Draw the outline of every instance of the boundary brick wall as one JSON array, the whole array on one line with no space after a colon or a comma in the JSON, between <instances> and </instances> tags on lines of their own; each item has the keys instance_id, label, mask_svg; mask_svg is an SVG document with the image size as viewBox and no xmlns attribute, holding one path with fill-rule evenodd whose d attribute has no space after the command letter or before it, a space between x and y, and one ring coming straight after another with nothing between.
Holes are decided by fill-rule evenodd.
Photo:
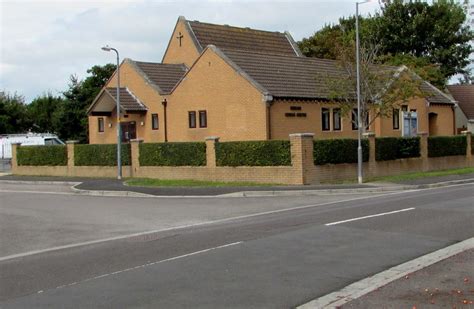
<instances>
[{"instance_id":1,"label":"boundary brick wall","mask_svg":"<svg viewBox=\"0 0 474 309\"><path fill-rule=\"evenodd\" d=\"M290 134L291 154L291 166L252 166L224 167L216 166L215 144L219 142L219 137L206 137L206 166L145 166L139 166L139 145L143 140L132 140L131 145L131 166L122 166L123 177L153 178L160 179L187 179L221 181L229 182L238 181L295 185L319 183L353 179L357 179L357 164L340 164L314 165L313 156L313 146L314 134L310 133ZM366 132L365 137L369 140L369 161L363 163L363 174L364 178L371 177L394 175L410 172L425 171L470 167L474 167L474 161L472 157L471 132L465 131L467 146L465 155L433 158L428 157L428 138L426 133L420 133L420 157L393 160L389 161L375 161L375 134ZM74 147L77 141L67 141L68 157L68 166L18 166L16 158L18 145L13 145L12 174L19 175L65 176L96 177L117 177L117 168L113 166L74 166Z\"/></svg>"}]
</instances>

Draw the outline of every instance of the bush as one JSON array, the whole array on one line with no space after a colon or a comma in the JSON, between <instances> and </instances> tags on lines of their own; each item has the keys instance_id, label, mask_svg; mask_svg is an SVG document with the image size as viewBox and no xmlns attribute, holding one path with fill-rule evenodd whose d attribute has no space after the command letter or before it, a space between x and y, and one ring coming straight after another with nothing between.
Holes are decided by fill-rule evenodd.
<instances>
[{"instance_id":1,"label":"bush","mask_svg":"<svg viewBox=\"0 0 474 309\"><path fill-rule=\"evenodd\" d=\"M62 145L49 145L47 146L21 146L17 148L17 161L18 165L33 166L63 166L67 165L67 150L66 146Z\"/></svg>"},{"instance_id":2,"label":"bush","mask_svg":"<svg viewBox=\"0 0 474 309\"><path fill-rule=\"evenodd\" d=\"M408 138L400 137L384 137L382 138L376 138L375 146L376 150L376 160L379 161L393 160L403 158L420 157L420 137L406 137Z\"/></svg>"},{"instance_id":3,"label":"bush","mask_svg":"<svg viewBox=\"0 0 474 309\"><path fill-rule=\"evenodd\" d=\"M467 141L465 136L437 136L435 137L428 137L428 156L431 157L451 156L458 155L466 155Z\"/></svg>"},{"instance_id":4,"label":"bush","mask_svg":"<svg viewBox=\"0 0 474 309\"><path fill-rule=\"evenodd\" d=\"M139 149L140 153L139 160L141 166L206 166L206 146L204 142L171 142L169 143L148 143L140 144Z\"/></svg>"},{"instance_id":5,"label":"bush","mask_svg":"<svg viewBox=\"0 0 474 309\"><path fill-rule=\"evenodd\" d=\"M94 144L92 145L86 144L82 145L75 145L74 150L74 161L76 166L117 166L117 148L116 144ZM130 155L130 144L121 144L121 164L126 166L131 164Z\"/></svg>"},{"instance_id":6,"label":"bush","mask_svg":"<svg viewBox=\"0 0 474 309\"><path fill-rule=\"evenodd\" d=\"M314 140L314 164L317 165L331 164L350 163L357 163L357 157L358 139L329 139L327 140ZM369 145L368 140L364 139L362 142L363 162L367 162L369 158Z\"/></svg>"},{"instance_id":7,"label":"bush","mask_svg":"<svg viewBox=\"0 0 474 309\"><path fill-rule=\"evenodd\" d=\"M216 143L216 162L217 166L286 166L291 165L291 160L290 141L276 141L250 141L228 142Z\"/></svg>"}]
</instances>

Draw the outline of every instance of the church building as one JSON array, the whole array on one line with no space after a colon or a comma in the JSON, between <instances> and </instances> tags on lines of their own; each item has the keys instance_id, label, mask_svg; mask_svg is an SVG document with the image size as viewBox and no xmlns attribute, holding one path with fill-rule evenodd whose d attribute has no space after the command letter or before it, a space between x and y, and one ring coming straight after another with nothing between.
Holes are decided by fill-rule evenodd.
<instances>
[{"instance_id":1,"label":"church building","mask_svg":"<svg viewBox=\"0 0 474 309\"><path fill-rule=\"evenodd\" d=\"M332 60L304 57L289 33L265 31L192 21L179 17L162 60L159 64L125 59L120 66L120 121L123 142L137 138L150 142L204 141L208 136L219 136L221 141L287 139L291 133L314 133L316 139L340 138L357 138L357 129L350 116L342 117L339 105L332 102L326 86L315 76L340 74L341 68ZM456 127L454 110L457 102L427 82L422 82L421 86L430 94L424 98L415 98L395 110L391 118L376 118L368 128L378 136L410 136L424 131L431 135L454 135ZM89 122L89 140L91 144L116 143L116 71L98 95L88 110Z\"/></svg>"}]
</instances>

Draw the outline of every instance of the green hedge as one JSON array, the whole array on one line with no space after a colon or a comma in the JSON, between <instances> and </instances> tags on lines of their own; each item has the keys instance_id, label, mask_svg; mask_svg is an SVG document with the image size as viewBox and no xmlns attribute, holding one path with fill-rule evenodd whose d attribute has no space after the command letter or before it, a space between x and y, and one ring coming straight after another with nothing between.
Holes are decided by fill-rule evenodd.
<instances>
[{"instance_id":1,"label":"green hedge","mask_svg":"<svg viewBox=\"0 0 474 309\"><path fill-rule=\"evenodd\" d=\"M85 144L83 145L75 145L74 150L74 162L76 166L113 166L117 165L117 148L116 144ZM125 166L131 165L130 154L130 144L121 144L121 164Z\"/></svg>"},{"instance_id":2,"label":"green hedge","mask_svg":"<svg viewBox=\"0 0 474 309\"><path fill-rule=\"evenodd\" d=\"M63 166L67 165L67 149L65 145L50 145L46 146L20 146L17 150L17 161L18 165L31 166Z\"/></svg>"},{"instance_id":3,"label":"green hedge","mask_svg":"<svg viewBox=\"0 0 474 309\"><path fill-rule=\"evenodd\" d=\"M274 141L249 141L216 143L216 162L217 166L287 166L291 165L290 141Z\"/></svg>"},{"instance_id":4,"label":"green hedge","mask_svg":"<svg viewBox=\"0 0 474 309\"><path fill-rule=\"evenodd\" d=\"M331 164L350 163L357 163L357 157L358 139L329 139L327 140L314 140L314 164L317 165ZM362 142L363 162L367 162L369 158L369 145L368 140L364 139Z\"/></svg>"},{"instance_id":5,"label":"green hedge","mask_svg":"<svg viewBox=\"0 0 474 309\"><path fill-rule=\"evenodd\" d=\"M435 137L428 137L428 156L431 157L451 156L458 155L466 155L467 141L465 136L437 136Z\"/></svg>"},{"instance_id":6,"label":"green hedge","mask_svg":"<svg viewBox=\"0 0 474 309\"><path fill-rule=\"evenodd\" d=\"M139 149L140 153L139 160L141 166L206 166L206 146L204 142L171 142L169 143L146 143L140 144Z\"/></svg>"},{"instance_id":7,"label":"green hedge","mask_svg":"<svg viewBox=\"0 0 474 309\"><path fill-rule=\"evenodd\" d=\"M419 157L420 155L420 137L384 137L382 138L376 138L375 144L376 150L376 160L381 161L392 160L404 158Z\"/></svg>"}]
</instances>

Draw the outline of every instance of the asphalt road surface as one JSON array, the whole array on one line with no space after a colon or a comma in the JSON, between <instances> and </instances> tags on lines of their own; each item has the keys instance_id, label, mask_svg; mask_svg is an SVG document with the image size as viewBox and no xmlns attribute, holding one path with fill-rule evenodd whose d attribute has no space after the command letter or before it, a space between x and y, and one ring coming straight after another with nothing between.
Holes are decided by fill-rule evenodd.
<instances>
[{"instance_id":1,"label":"asphalt road surface","mask_svg":"<svg viewBox=\"0 0 474 309\"><path fill-rule=\"evenodd\" d=\"M119 219L121 228L105 233L122 235L118 239L16 257L0 258L0 308L189 308L291 308L341 288L355 281L451 244L474 236L474 184L466 184L444 188L368 196L322 197L249 199L177 200L127 199L100 198L101 206L96 206L104 215L111 214L110 224ZM7 220L21 221L21 216L27 216L31 225L35 225L30 216L36 202L47 212L37 211L41 225L48 215L58 216L57 220L75 218L53 213L64 208L51 209L44 205L48 199L55 205L60 202L79 208L70 211L84 219L93 217L86 212L94 213L95 198L48 194L16 193L11 190L0 191L2 218L9 213ZM156 209L164 208L169 215L174 214L172 207L178 208L191 226L147 233L126 237L126 232L137 232L151 227L150 223L159 211L139 205L154 202ZM128 214L131 207L137 207L132 212L129 227L119 215ZM21 249L10 243L10 252L2 252L2 256L20 253ZM12 203L23 203L19 212L12 211ZM10 223L6 232L13 237L15 229ZM140 216L146 217L147 224L139 225ZM112 203L126 203L115 208L106 206ZM213 213L199 216L203 209ZM31 237L32 231L19 238ZM94 224L103 223L96 217ZM44 246L49 241L39 240ZM86 233L84 239L93 237ZM35 247L31 244L22 249Z\"/></svg>"}]
</instances>

